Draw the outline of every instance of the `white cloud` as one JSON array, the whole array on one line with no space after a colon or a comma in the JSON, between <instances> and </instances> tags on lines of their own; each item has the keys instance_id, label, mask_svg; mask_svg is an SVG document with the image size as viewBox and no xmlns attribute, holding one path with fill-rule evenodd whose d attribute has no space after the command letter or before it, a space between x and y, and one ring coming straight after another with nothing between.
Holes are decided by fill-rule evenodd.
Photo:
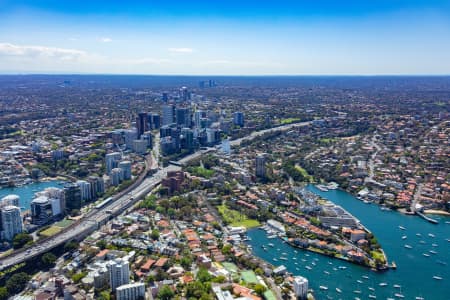
<instances>
[{"instance_id":1,"label":"white cloud","mask_svg":"<svg viewBox=\"0 0 450 300\"><path fill-rule=\"evenodd\" d=\"M194 51L195 50L191 48L187 48L183 47L181 48L168 48L168 51L174 53L193 53Z\"/></svg>"},{"instance_id":2,"label":"white cloud","mask_svg":"<svg viewBox=\"0 0 450 300\"><path fill-rule=\"evenodd\" d=\"M79 59L87 56L86 52L81 50L73 49L62 48L41 46L37 46L17 45L9 43L0 43L0 56L11 56L33 58L39 57L48 58L54 58L62 60L79 60Z\"/></svg>"},{"instance_id":3,"label":"white cloud","mask_svg":"<svg viewBox=\"0 0 450 300\"><path fill-rule=\"evenodd\" d=\"M100 41L104 43L108 43L114 41L110 38L108 37L103 37L99 39Z\"/></svg>"}]
</instances>

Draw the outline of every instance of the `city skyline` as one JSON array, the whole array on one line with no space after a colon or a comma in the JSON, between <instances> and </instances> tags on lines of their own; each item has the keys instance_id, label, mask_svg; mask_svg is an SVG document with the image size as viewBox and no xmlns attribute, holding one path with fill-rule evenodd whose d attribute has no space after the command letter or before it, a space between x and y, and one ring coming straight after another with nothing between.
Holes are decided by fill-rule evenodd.
<instances>
[{"instance_id":1,"label":"city skyline","mask_svg":"<svg viewBox=\"0 0 450 300\"><path fill-rule=\"evenodd\" d=\"M177 0L165 5L160 1L153 2L131 1L125 6L118 2L95 1L88 4L82 4L71 1L60 2L54 1L3 1L0 18L0 74L29 73L200 75L407 75L448 75L450 70L450 4L445 1L418 1L377 1L369 4L352 1L341 3L326 0L315 3L284 1L273 3L260 3L249 1L243 4L233 1L218 4L205 1L186 3Z\"/></svg>"}]
</instances>

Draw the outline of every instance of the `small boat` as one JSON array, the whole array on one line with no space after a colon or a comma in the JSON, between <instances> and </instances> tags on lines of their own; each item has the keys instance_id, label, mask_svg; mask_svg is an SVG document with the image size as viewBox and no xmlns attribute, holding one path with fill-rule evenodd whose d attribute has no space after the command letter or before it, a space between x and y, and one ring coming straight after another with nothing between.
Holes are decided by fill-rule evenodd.
<instances>
[{"instance_id":1,"label":"small boat","mask_svg":"<svg viewBox=\"0 0 450 300\"><path fill-rule=\"evenodd\" d=\"M416 233L416 236L421 236L421 234L420 233Z\"/></svg>"},{"instance_id":2,"label":"small boat","mask_svg":"<svg viewBox=\"0 0 450 300\"><path fill-rule=\"evenodd\" d=\"M437 254L437 252L433 250L429 250L429 252L433 254Z\"/></svg>"},{"instance_id":3,"label":"small boat","mask_svg":"<svg viewBox=\"0 0 450 300\"><path fill-rule=\"evenodd\" d=\"M369 294L369 298L374 299L376 299L376 296L371 294Z\"/></svg>"},{"instance_id":4,"label":"small boat","mask_svg":"<svg viewBox=\"0 0 450 300\"><path fill-rule=\"evenodd\" d=\"M362 300L358 297L355 297L354 300Z\"/></svg>"},{"instance_id":5,"label":"small boat","mask_svg":"<svg viewBox=\"0 0 450 300\"><path fill-rule=\"evenodd\" d=\"M369 279L369 277L365 275L363 275L362 278L367 279Z\"/></svg>"},{"instance_id":6,"label":"small boat","mask_svg":"<svg viewBox=\"0 0 450 300\"><path fill-rule=\"evenodd\" d=\"M345 266L339 266L339 270L340 269L344 270L348 268Z\"/></svg>"},{"instance_id":7,"label":"small boat","mask_svg":"<svg viewBox=\"0 0 450 300\"><path fill-rule=\"evenodd\" d=\"M357 280L358 283L363 284L363 281L359 280Z\"/></svg>"},{"instance_id":8,"label":"small boat","mask_svg":"<svg viewBox=\"0 0 450 300\"><path fill-rule=\"evenodd\" d=\"M436 236L433 234L429 233L428 236L434 238Z\"/></svg>"},{"instance_id":9,"label":"small boat","mask_svg":"<svg viewBox=\"0 0 450 300\"><path fill-rule=\"evenodd\" d=\"M353 292L356 294L360 294L363 293L359 290L354 290Z\"/></svg>"},{"instance_id":10,"label":"small boat","mask_svg":"<svg viewBox=\"0 0 450 300\"><path fill-rule=\"evenodd\" d=\"M285 257L280 257L280 261L281 260L287 261L288 259Z\"/></svg>"},{"instance_id":11,"label":"small boat","mask_svg":"<svg viewBox=\"0 0 450 300\"><path fill-rule=\"evenodd\" d=\"M424 300L424 298L422 297L418 296L414 298L417 300Z\"/></svg>"},{"instance_id":12,"label":"small boat","mask_svg":"<svg viewBox=\"0 0 450 300\"><path fill-rule=\"evenodd\" d=\"M406 230L406 228L402 226L397 226L400 228L398 229L405 230Z\"/></svg>"},{"instance_id":13,"label":"small boat","mask_svg":"<svg viewBox=\"0 0 450 300\"><path fill-rule=\"evenodd\" d=\"M298 271L301 269L297 268L295 269Z\"/></svg>"},{"instance_id":14,"label":"small boat","mask_svg":"<svg viewBox=\"0 0 450 300\"><path fill-rule=\"evenodd\" d=\"M284 252L281 254L285 256L288 254Z\"/></svg>"},{"instance_id":15,"label":"small boat","mask_svg":"<svg viewBox=\"0 0 450 300\"><path fill-rule=\"evenodd\" d=\"M318 287L322 290L328 290L328 287L326 286L322 286L322 285Z\"/></svg>"},{"instance_id":16,"label":"small boat","mask_svg":"<svg viewBox=\"0 0 450 300\"><path fill-rule=\"evenodd\" d=\"M273 247L274 247L274 244L270 243L269 242L268 246Z\"/></svg>"},{"instance_id":17,"label":"small boat","mask_svg":"<svg viewBox=\"0 0 450 300\"><path fill-rule=\"evenodd\" d=\"M426 242L422 240L418 242L421 244L426 244Z\"/></svg>"},{"instance_id":18,"label":"small boat","mask_svg":"<svg viewBox=\"0 0 450 300\"><path fill-rule=\"evenodd\" d=\"M394 284L393 287L396 288L401 288L401 286L397 284Z\"/></svg>"},{"instance_id":19,"label":"small boat","mask_svg":"<svg viewBox=\"0 0 450 300\"><path fill-rule=\"evenodd\" d=\"M311 256L309 254L305 254L306 258L307 257Z\"/></svg>"},{"instance_id":20,"label":"small boat","mask_svg":"<svg viewBox=\"0 0 450 300\"><path fill-rule=\"evenodd\" d=\"M369 290L374 291L376 290L372 287L368 287Z\"/></svg>"},{"instance_id":21,"label":"small boat","mask_svg":"<svg viewBox=\"0 0 450 300\"><path fill-rule=\"evenodd\" d=\"M407 244L405 244L404 247L408 249L412 249L412 246L411 246Z\"/></svg>"},{"instance_id":22,"label":"small boat","mask_svg":"<svg viewBox=\"0 0 450 300\"><path fill-rule=\"evenodd\" d=\"M432 246L434 247L438 247L438 244L433 243Z\"/></svg>"},{"instance_id":23,"label":"small boat","mask_svg":"<svg viewBox=\"0 0 450 300\"><path fill-rule=\"evenodd\" d=\"M387 283L383 282L378 285L382 287L389 285Z\"/></svg>"},{"instance_id":24,"label":"small boat","mask_svg":"<svg viewBox=\"0 0 450 300\"><path fill-rule=\"evenodd\" d=\"M447 263L443 261L439 260L437 260L436 263L443 265L447 265Z\"/></svg>"},{"instance_id":25,"label":"small boat","mask_svg":"<svg viewBox=\"0 0 450 300\"><path fill-rule=\"evenodd\" d=\"M436 280L442 280L443 278L439 276L433 276L432 278Z\"/></svg>"},{"instance_id":26,"label":"small boat","mask_svg":"<svg viewBox=\"0 0 450 300\"><path fill-rule=\"evenodd\" d=\"M336 290L338 293L342 293L342 290L338 288L336 288Z\"/></svg>"},{"instance_id":27,"label":"small boat","mask_svg":"<svg viewBox=\"0 0 450 300\"><path fill-rule=\"evenodd\" d=\"M329 266L330 265L334 264L332 262L328 262Z\"/></svg>"},{"instance_id":28,"label":"small boat","mask_svg":"<svg viewBox=\"0 0 450 300\"><path fill-rule=\"evenodd\" d=\"M297 258L295 257L293 257L293 260L297 260Z\"/></svg>"},{"instance_id":29,"label":"small boat","mask_svg":"<svg viewBox=\"0 0 450 300\"><path fill-rule=\"evenodd\" d=\"M407 239L407 236L405 235L403 236L402 237L403 240Z\"/></svg>"},{"instance_id":30,"label":"small boat","mask_svg":"<svg viewBox=\"0 0 450 300\"><path fill-rule=\"evenodd\" d=\"M330 272L326 271L324 271L325 274L330 275Z\"/></svg>"},{"instance_id":31,"label":"small boat","mask_svg":"<svg viewBox=\"0 0 450 300\"><path fill-rule=\"evenodd\" d=\"M270 235L266 237L269 239L274 239L278 236L274 235Z\"/></svg>"},{"instance_id":32,"label":"small boat","mask_svg":"<svg viewBox=\"0 0 450 300\"><path fill-rule=\"evenodd\" d=\"M306 269L311 270L313 269L309 266L305 266Z\"/></svg>"},{"instance_id":33,"label":"small boat","mask_svg":"<svg viewBox=\"0 0 450 300\"><path fill-rule=\"evenodd\" d=\"M337 268L333 268L334 272L335 271L339 270Z\"/></svg>"},{"instance_id":34,"label":"small boat","mask_svg":"<svg viewBox=\"0 0 450 300\"><path fill-rule=\"evenodd\" d=\"M426 253L423 253L423 256L428 257L430 257L430 255Z\"/></svg>"},{"instance_id":35,"label":"small boat","mask_svg":"<svg viewBox=\"0 0 450 300\"><path fill-rule=\"evenodd\" d=\"M306 259L302 259L301 258L302 262L306 262Z\"/></svg>"},{"instance_id":36,"label":"small boat","mask_svg":"<svg viewBox=\"0 0 450 300\"><path fill-rule=\"evenodd\" d=\"M314 262L310 263L315 266L316 266L316 263Z\"/></svg>"},{"instance_id":37,"label":"small boat","mask_svg":"<svg viewBox=\"0 0 450 300\"><path fill-rule=\"evenodd\" d=\"M404 295L399 293L395 293L394 296L400 298L404 298Z\"/></svg>"}]
</instances>

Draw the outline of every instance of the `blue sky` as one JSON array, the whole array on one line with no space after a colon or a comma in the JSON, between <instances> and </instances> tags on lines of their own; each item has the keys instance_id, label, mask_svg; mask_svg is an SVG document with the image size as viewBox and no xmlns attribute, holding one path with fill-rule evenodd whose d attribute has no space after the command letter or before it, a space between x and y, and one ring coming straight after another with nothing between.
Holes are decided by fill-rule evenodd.
<instances>
[{"instance_id":1,"label":"blue sky","mask_svg":"<svg viewBox=\"0 0 450 300\"><path fill-rule=\"evenodd\" d=\"M450 1L417 0L363 1L331 1L327 0L303 1L243 1L168 1L111 1L0 0L0 73L103 73L126 74L170 74L267 75L271 74L292 75L419 74L450 74Z\"/></svg>"}]
</instances>

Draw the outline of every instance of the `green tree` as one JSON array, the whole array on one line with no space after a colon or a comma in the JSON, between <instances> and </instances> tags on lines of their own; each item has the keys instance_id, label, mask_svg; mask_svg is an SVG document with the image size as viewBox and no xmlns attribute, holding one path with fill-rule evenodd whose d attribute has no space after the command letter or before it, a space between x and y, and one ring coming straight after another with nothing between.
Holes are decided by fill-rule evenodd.
<instances>
[{"instance_id":1,"label":"green tree","mask_svg":"<svg viewBox=\"0 0 450 300\"><path fill-rule=\"evenodd\" d=\"M55 255L49 252L47 253L46 253L41 257L41 261L45 268L46 267L50 267L54 266L55 263L57 258L56 257Z\"/></svg>"},{"instance_id":2,"label":"green tree","mask_svg":"<svg viewBox=\"0 0 450 300\"><path fill-rule=\"evenodd\" d=\"M78 247L78 243L76 241L72 240L68 242L64 245L64 251L66 252L70 252L76 250Z\"/></svg>"},{"instance_id":3,"label":"green tree","mask_svg":"<svg viewBox=\"0 0 450 300\"><path fill-rule=\"evenodd\" d=\"M26 245L31 244L33 241L33 239L31 235L26 233L18 233L13 239L13 248L16 249L21 248Z\"/></svg>"},{"instance_id":4,"label":"green tree","mask_svg":"<svg viewBox=\"0 0 450 300\"><path fill-rule=\"evenodd\" d=\"M6 288L4 287L0 287L0 300L7 300L8 298L8 292Z\"/></svg>"},{"instance_id":5,"label":"green tree","mask_svg":"<svg viewBox=\"0 0 450 300\"><path fill-rule=\"evenodd\" d=\"M266 287L263 285L259 283L257 283L254 288L254 291L260 296L262 296L266 290Z\"/></svg>"},{"instance_id":6,"label":"green tree","mask_svg":"<svg viewBox=\"0 0 450 300\"><path fill-rule=\"evenodd\" d=\"M197 275L197 280L203 283L211 281L211 280L213 277L208 271L206 268L202 267L201 267L198 272Z\"/></svg>"},{"instance_id":7,"label":"green tree","mask_svg":"<svg viewBox=\"0 0 450 300\"><path fill-rule=\"evenodd\" d=\"M98 247L102 250L106 248L107 244L107 242L106 241L102 239L103 240L99 240L96 244L97 248Z\"/></svg>"},{"instance_id":8,"label":"green tree","mask_svg":"<svg viewBox=\"0 0 450 300\"><path fill-rule=\"evenodd\" d=\"M27 284L30 279L30 276L24 272L20 272L13 275L6 281L6 285L5 286L8 292L8 293L12 295L17 294L23 290Z\"/></svg>"},{"instance_id":9,"label":"green tree","mask_svg":"<svg viewBox=\"0 0 450 300\"><path fill-rule=\"evenodd\" d=\"M168 286L167 285L163 285L159 291L157 295L158 298L162 300L169 300L173 298L174 294L173 290Z\"/></svg>"},{"instance_id":10,"label":"green tree","mask_svg":"<svg viewBox=\"0 0 450 300\"><path fill-rule=\"evenodd\" d=\"M153 229L151 233L151 238L154 240L158 240L160 235L159 231L157 229Z\"/></svg>"},{"instance_id":11,"label":"green tree","mask_svg":"<svg viewBox=\"0 0 450 300\"><path fill-rule=\"evenodd\" d=\"M101 292L100 293L100 294L98 298L100 300L110 300L111 298L110 293L107 291L103 291Z\"/></svg>"}]
</instances>

